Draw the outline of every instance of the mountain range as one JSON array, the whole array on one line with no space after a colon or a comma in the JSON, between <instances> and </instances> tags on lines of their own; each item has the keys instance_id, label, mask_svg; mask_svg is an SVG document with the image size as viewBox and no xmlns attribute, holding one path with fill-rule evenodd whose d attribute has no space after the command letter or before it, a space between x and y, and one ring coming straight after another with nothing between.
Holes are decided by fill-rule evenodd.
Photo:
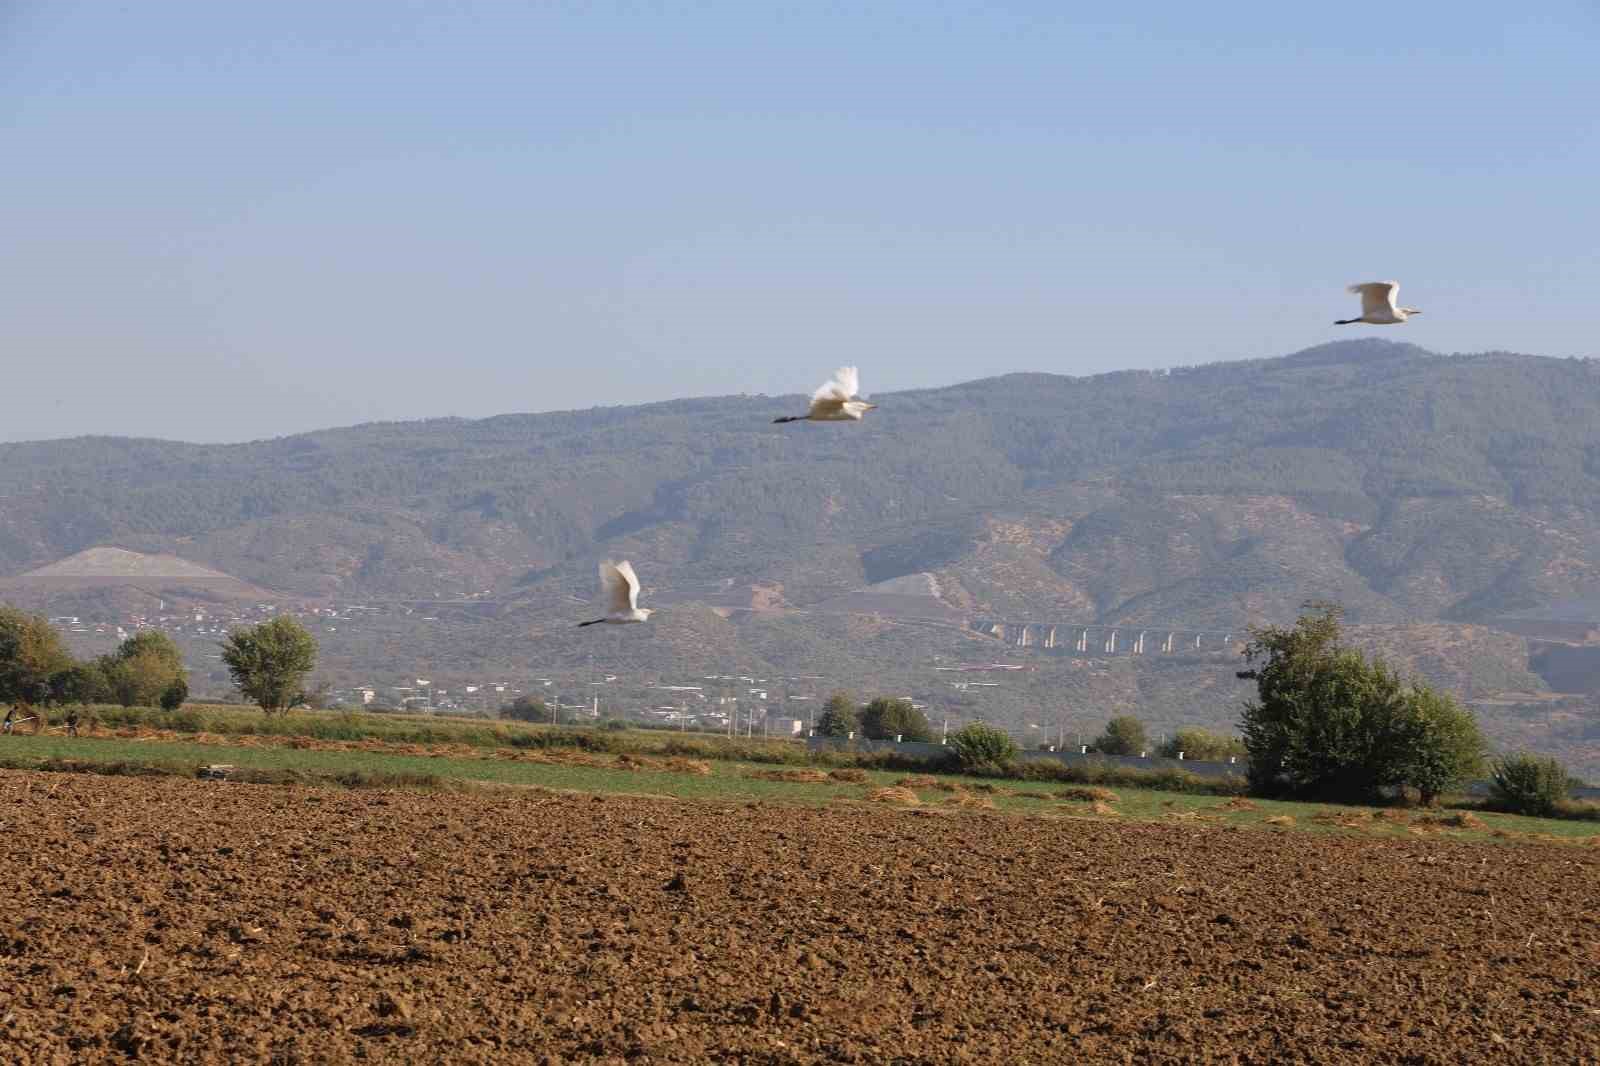
<instances>
[{"instance_id":1,"label":"mountain range","mask_svg":"<svg viewBox=\"0 0 1600 1066\"><path fill-rule=\"evenodd\" d=\"M1342 603L1356 638L1474 703L1498 742L1556 752L1600 772L1600 712L1589 689L1586 619L1553 636L1530 635L1500 621L1560 602L1600 597L1600 363L1501 353L1441 356L1408 344L1360 339L1319 346L1283 358L1079 377L1028 373L871 397L882 406L859 424L772 424L794 398L742 395L557 413L371 424L232 446L96 437L0 446L0 597L55 613L128 612L139 585L41 583L41 570L86 550L110 548L175 557L290 605L410 604L357 632L345 625L323 639L330 676L342 681L424 669L456 679L576 668L600 653L612 670L663 676L764 672L820 676L859 692L905 691L951 713L1049 729L1133 710L1159 725L1227 725L1248 692L1233 678L1239 637L1250 624L1291 621L1309 599ZM573 629L595 591L595 562L606 556L632 559L657 619L596 640ZM1028 668L977 694L950 681L950 665L1000 661ZM1539 670L1551 641L1564 647L1559 692ZM1210 634L1201 645L1155 651L1168 632ZM244 592L172 584L196 603ZM1157 634L1142 656L1124 653L1141 631ZM1116 626L1125 645L1107 655L1103 637ZM1096 627L1089 653L1077 649L1087 627Z\"/></svg>"}]
</instances>

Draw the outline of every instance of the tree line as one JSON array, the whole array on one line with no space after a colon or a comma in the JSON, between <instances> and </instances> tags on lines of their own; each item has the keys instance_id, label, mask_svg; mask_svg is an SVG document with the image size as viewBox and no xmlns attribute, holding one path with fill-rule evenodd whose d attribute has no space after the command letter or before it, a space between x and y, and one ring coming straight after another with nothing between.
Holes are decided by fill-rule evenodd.
<instances>
[{"instance_id":1,"label":"tree line","mask_svg":"<svg viewBox=\"0 0 1600 1066\"><path fill-rule=\"evenodd\" d=\"M1152 746L1145 725L1134 716L1115 716L1090 746L1094 752L1117 755L1151 754L1204 761L1241 760L1246 766L1250 791L1257 796L1369 803L1407 794L1430 806L1446 792L1487 774L1493 803L1514 813L1551 814L1565 805L1573 782L1557 760L1516 753L1494 758L1474 716L1447 693L1400 673L1379 656L1368 656L1345 643L1339 606L1312 602L1294 625L1255 627L1244 650L1246 665L1236 676L1256 683L1256 695L1241 708L1239 737L1188 727ZM926 717L906 700L880 697L858 708L845 693L834 693L816 724L818 735L840 737L855 734L871 739L932 740ZM976 722L950 737L954 760L967 767L1003 767L1017 754L1014 742L1002 732Z\"/></svg>"},{"instance_id":2,"label":"tree line","mask_svg":"<svg viewBox=\"0 0 1600 1066\"><path fill-rule=\"evenodd\" d=\"M1255 627L1243 652L1247 667L1236 676L1256 683L1256 695L1241 710L1242 737L1225 737L1197 729L1180 730L1153 751L1200 761L1245 756L1250 792L1262 796L1367 802L1411 791L1424 805L1488 770L1496 804L1519 813L1550 814L1565 804L1573 783L1558 761L1519 754L1492 760L1475 718L1451 697L1344 643L1339 607L1313 603L1293 626ZM177 709L189 696L181 652L170 637L154 630L136 633L107 654L78 661L65 648L58 631L43 617L0 606L0 702L48 706L104 703ZM269 713L281 713L305 700L304 681L315 666L318 644L306 628L282 615L262 624L233 629L221 646L221 655L239 692ZM876 697L860 707L843 691L827 700L814 731L823 736L930 742L934 737L926 715L905 698ZM953 757L966 769L1003 768L1017 755L1014 742L1000 730L975 722L950 737ZM1106 754L1135 754L1151 750L1145 725L1130 715L1111 719L1092 747ZM507 716L544 721L545 706L526 697L506 709Z\"/></svg>"},{"instance_id":3,"label":"tree line","mask_svg":"<svg viewBox=\"0 0 1600 1066\"><path fill-rule=\"evenodd\" d=\"M818 736L841 738L858 733L870 740L892 740L898 738L907 742L928 742L933 739L931 727L924 713L905 698L878 697L858 707L847 693L835 691L825 703L822 714L816 719L814 730Z\"/></svg>"},{"instance_id":4,"label":"tree line","mask_svg":"<svg viewBox=\"0 0 1600 1066\"><path fill-rule=\"evenodd\" d=\"M45 618L0 606L0 703L47 706L107 704L177 709L188 699L189 690L181 651L169 636L153 629L139 632L122 641L114 651L92 658L78 660L68 651L59 633ZM315 666L317 651L316 639L294 619L280 616L260 625L235 628L222 644L221 656L238 691L269 713L284 711L304 700L303 681Z\"/></svg>"}]
</instances>

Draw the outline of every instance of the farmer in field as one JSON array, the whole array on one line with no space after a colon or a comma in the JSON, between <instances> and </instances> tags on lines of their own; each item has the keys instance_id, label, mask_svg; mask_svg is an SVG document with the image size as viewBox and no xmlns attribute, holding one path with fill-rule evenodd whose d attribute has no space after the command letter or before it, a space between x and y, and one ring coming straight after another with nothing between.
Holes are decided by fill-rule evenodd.
<instances>
[{"instance_id":1,"label":"farmer in field","mask_svg":"<svg viewBox=\"0 0 1600 1066\"><path fill-rule=\"evenodd\" d=\"M7 710L2 726L0 724L0 730L6 735L12 734L16 717L16 708L12 707Z\"/></svg>"},{"instance_id":2,"label":"farmer in field","mask_svg":"<svg viewBox=\"0 0 1600 1066\"><path fill-rule=\"evenodd\" d=\"M75 737L79 735L78 726L80 720L77 707L69 708L65 719L68 735Z\"/></svg>"}]
</instances>

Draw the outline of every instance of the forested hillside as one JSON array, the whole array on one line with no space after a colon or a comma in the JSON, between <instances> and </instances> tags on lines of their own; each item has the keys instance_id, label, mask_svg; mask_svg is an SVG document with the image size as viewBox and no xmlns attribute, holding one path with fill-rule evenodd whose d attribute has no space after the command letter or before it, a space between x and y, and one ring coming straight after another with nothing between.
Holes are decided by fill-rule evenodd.
<instances>
[{"instance_id":1,"label":"forested hillside","mask_svg":"<svg viewBox=\"0 0 1600 1066\"><path fill-rule=\"evenodd\" d=\"M1229 629L1290 618L1307 598L1339 600L1357 625L1472 624L1561 598L1600 594L1600 364L1495 353L1443 358L1406 344L1364 339L1321 346L1285 358L1083 378L1021 373L947 388L873 396L882 406L859 425L770 424L797 403L793 397L734 396L565 413L367 425L228 447L102 437L0 446L0 577L13 576L97 544L178 555L293 599L478 596L497 605L493 624L514 643L548 631L551 658L586 653L564 629L584 612L599 556L631 557L657 605L761 608L721 618L695 607L694 656L712 664L738 652L774 664L851 660L852 636L783 609L808 608L882 580L930 571L952 616ZM1427 673L1471 677L1466 665L1431 652L1417 661ZM1491 671L1510 688L1539 685L1515 661ZM782 618L798 629L781 641L761 635ZM672 635L653 631L648 645L671 646Z\"/></svg>"},{"instance_id":2,"label":"forested hillside","mask_svg":"<svg viewBox=\"0 0 1600 1066\"><path fill-rule=\"evenodd\" d=\"M884 406L862 425L770 425L792 399L738 396L556 414L368 425L229 447L104 438L0 446L0 574L15 574L99 543L175 553L268 588L308 595L404 595L587 582L597 554L629 551L654 586L778 584L795 604L909 572L956 568L1005 539L995 520L1022 523L1010 539L1055 541L1017 560L1019 608L1092 610L1095 618L1192 616L1238 621L1313 593L1345 599L1357 619L1475 618L1600 586L1595 550L1600 501L1600 366L1501 354L1439 358L1408 345L1366 340L1322 346L1284 359L1079 379L1031 373L879 398Z\"/></svg>"}]
</instances>

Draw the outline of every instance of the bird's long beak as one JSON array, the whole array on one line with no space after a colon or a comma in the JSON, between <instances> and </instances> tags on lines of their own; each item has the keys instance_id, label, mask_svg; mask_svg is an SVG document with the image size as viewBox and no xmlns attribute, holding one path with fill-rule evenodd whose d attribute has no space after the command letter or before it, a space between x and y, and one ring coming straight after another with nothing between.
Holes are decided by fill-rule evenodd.
<instances>
[{"instance_id":1,"label":"bird's long beak","mask_svg":"<svg viewBox=\"0 0 1600 1066\"><path fill-rule=\"evenodd\" d=\"M877 409L878 405L870 403L866 404L866 409L870 410L873 409Z\"/></svg>"}]
</instances>

